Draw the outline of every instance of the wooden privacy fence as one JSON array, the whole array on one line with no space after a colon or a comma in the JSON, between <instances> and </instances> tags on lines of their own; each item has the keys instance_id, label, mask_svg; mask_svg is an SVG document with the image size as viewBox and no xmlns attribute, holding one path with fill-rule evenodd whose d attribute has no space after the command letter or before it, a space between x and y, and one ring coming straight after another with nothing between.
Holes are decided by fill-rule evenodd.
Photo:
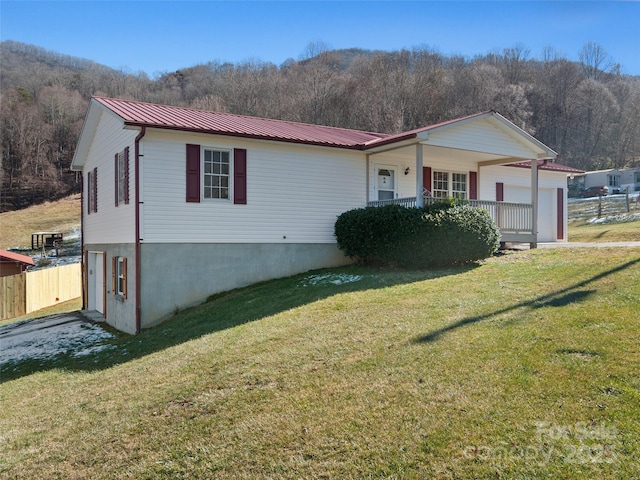
<instances>
[{"instance_id":1,"label":"wooden privacy fence","mask_svg":"<svg viewBox=\"0 0 640 480\"><path fill-rule=\"evenodd\" d=\"M23 273L15 275L0 277L0 320L4 320L27 314L26 313L26 273Z\"/></svg>"},{"instance_id":2,"label":"wooden privacy fence","mask_svg":"<svg viewBox=\"0 0 640 480\"><path fill-rule=\"evenodd\" d=\"M0 320L27 314L65 301L77 298L82 296L81 263L54 267L6 277L0 277Z\"/></svg>"}]
</instances>

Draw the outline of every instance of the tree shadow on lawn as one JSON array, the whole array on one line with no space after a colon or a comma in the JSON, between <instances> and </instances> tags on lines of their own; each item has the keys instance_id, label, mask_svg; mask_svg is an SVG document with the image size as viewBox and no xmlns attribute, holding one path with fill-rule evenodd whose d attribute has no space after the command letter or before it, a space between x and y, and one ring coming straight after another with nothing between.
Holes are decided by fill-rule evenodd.
<instances>
[{"instance_id":1,"label":"tree shadow on lawn","mask_svg":"<svg viewBox=\"0 0 640 480\"><path fill-rule=\"evenodd\" d=\"M105 324L99 324L113 334L112 338L101 343L92 353L78 357L76 352L63 353L44 360L27 359L11 363L0 363L0 383L26 376L33 373L57 369L72 371L97 371L130 361L210 334L264 318L343 293L380 289L401 284L409 284L426 280L461 274L476 268L478 263L464 266L427 270L397 270L382 268L352 266L312 271L290 277L268 281L213 295L204 303L181 311L167 321L133 336L116 331Z\"/></svg>"},{"instance_id":2,"label":"tree shadow on lawn","mask_svg":"<svg viewBox=\"0 0 640 480\"><path fill-rule=\"evenodd\" d=\"M572 303L583 301L593 294L597 293L597 290L587 290L582 288L596 281L619 272L640 262L640 258L638 258L606 271L573 285L560 290L539 296L531 300L527 300L483 315L472 316L464 318L454 323L415 339L414 343L428 343L436 341L444 334L468 325L483 321L502 314L523 308L535 309L547 307L561 307L566 306Z\"/></svg>"}]
</instances>

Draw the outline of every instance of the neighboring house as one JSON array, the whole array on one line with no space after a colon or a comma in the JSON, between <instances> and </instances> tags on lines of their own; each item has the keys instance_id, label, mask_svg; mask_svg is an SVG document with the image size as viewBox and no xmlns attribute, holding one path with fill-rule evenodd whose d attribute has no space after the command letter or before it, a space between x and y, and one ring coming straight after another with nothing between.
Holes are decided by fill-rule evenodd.
<instances>
[{"instance_id":1,"label":"neighboring house","mask_svg":"<svg viewBox=\"0 0 640 480\"><path fill-rule=\"evenodd\" d=\"M598 187L607 186L609 193L614 193L620 190L621 182L621 171L614 169L603 169L605 170L590 171L579 174L571 175L569 178L569 184L570 188L574 185L574 196L580 196L580 192L587 190L593 187Z\"/></svg>"},{"instance_id":2,"label":"neighboring house","mask_svg":"<svg viewBox=\"0 0 640 480\"><path fill-rule=\"evenodd\" d=\"M337 247L333 232L337 216L350 209L393 202L419 206L434 197L460 197L489 210L501 229L503 241L520 241L535 244L539 241L564 241L567 232L566 175L583 172L555 164L556 153L497 113L487 112L400 134L390 135L97 97L91 100L71 167L83 175L82 227L84 275L84 309L98 312L111 325L131 334L162 321L178 309L204 301L211 294L265 280L350 262Z\"/></svg>"},{"instance_id":3,"label":"neighboring house","mask_svg":"<svg viewBox=\"0 0 640 480\"><path fill-rule=\"evenodd\" d=\"M620 182L620 189L622 193L628 190L629 193L636 192L640 191L640 167L638 168L632 168L624 169L620 170L621 175Z\"/></svg>"},{"instance_id":4,"label":"neighboring house","mask_svg":"<svg viewBox=\"0 0 640 480\"><path fill-rule=\"evenodd\" d=\"M0 250L0 277L9 276L19 274L27 270L27 268L34 266L35 264L31 257L16 253L4 250Z\"/></svg>"},{"instance_id":5,"label":"neighboring house","mask_svg":"<svg viewBox=\"0 0 640 480\"><path fill-rule=\"evenodd\" d=\"M580 192L595 187L607 186L609 194L623 193L627 190L632 193L640 190L640 168L627 168L625 169L608 169L584 172L581 174L576 174L570 175L568 182L570 193L574 196L580 196Z\"/></svg>"}]
</instances>

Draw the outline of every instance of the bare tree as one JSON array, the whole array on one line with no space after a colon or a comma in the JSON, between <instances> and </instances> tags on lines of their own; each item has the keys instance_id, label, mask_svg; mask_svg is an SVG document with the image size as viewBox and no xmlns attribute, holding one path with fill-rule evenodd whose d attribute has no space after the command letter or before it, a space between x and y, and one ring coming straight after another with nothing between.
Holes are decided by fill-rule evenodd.
<instances>
[{"instance_id":1,"label":"bare tree","mask_svg":"<svg viewBox=\"0 0 640 480\"><path fill-rule=\"evenodd\" d=\"M579 59L582 70L586 78L596 80L602 80L612 71L619 70L619 65L616 65L614 61L602 46L594 42L588 42L581 50L579 54Z\"/></svg>"}]
</instances>

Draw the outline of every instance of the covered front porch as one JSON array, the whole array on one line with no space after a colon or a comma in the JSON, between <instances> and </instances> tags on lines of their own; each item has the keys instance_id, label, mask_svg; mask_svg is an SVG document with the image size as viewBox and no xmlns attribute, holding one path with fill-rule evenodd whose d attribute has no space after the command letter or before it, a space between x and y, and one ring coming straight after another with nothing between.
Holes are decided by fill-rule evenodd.
<instances>
[{"instance_id":1,"label":"covered front porch","mask_svg":"<svg viewBox=\"0 0 640 480\"><path fill-rule=\"evenodd\" d=\"M501 232L501 242L508 242L537 244L537 236L534 229L533 214L533 205L526 203L503 202L484 200L466 200L465 204L486 210L494 221ZM368 201L367 205L376 207L386 205L394 204L412 208L418 207L417 197L407 197L387 200ZM433 203L439 199L432 197L423 197L423 205L428 205Z\"/></svg>"},{"instance_id":2,"label":"covered front porch","mask_svg":"<svg viewBox=\"0 0 640 480\"><path fill-rule=\"evenodd\" d=\"M473 206L487 210L501 231L501 241L529 243L535 249L538 240L539 192L539 166L555 159L556 153L524 131L495 112L487 112L409 132L378 143L367 151L367 206L379 206L391 203L412 207L419 207L442 198L457 198Z\"/></svg>"}]
</instances>

